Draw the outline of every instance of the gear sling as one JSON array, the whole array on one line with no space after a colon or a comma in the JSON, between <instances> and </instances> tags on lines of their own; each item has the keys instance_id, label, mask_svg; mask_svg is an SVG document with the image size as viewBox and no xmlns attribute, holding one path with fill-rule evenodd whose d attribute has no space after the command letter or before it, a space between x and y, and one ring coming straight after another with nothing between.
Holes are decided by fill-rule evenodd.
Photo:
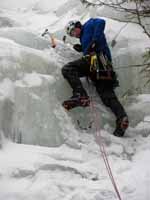
<instances>
[{"instance_id":1,"label":"gear sling","mask_svg":"<svg viewBox=\"0 0 150 200\"><path fill-rule=\"evenodd\" d=\"M105 56L101 51L99 54L95 54L90 57L90 73L91 77L95 77L97 81L98 80L103 80L114 81L112 80L117 77L114 76L116 76L114 71L113 70L111 62L108 60L107 56Z\"/></svg>"}]
</instances>

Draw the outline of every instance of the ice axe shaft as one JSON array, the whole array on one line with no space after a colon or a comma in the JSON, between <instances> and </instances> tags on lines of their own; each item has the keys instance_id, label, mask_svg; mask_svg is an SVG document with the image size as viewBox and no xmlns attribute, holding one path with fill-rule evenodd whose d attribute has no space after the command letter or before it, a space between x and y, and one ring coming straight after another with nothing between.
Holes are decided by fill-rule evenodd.
<instances>
[{"instance_id":1,"label":"ice axe shaft","mask_svg":"<svg viewBox=\"0 0 150 200\"><path fill-rule=\"evenodd\" d=\"M43 38L45 35L49 35L51 43L51 45L54 49L56 46L56 44L54 36L47 30L49 29L45 29L45 30L42 34Z\"/></svg>"}]
</instances>

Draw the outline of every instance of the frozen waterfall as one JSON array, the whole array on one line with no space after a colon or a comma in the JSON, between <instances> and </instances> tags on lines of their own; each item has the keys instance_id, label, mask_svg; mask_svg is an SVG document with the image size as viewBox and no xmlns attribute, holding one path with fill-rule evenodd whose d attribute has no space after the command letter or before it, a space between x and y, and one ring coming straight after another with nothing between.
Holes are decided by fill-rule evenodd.
<instances>
[{"instance_id":1,"label":"frozen waterfall","mask_svg":"<svg viewBox=\"0 0 150 200\"><path fill-rule=\"evenodd\" d=\"M49 25L55 33L58 38L56 39L57 45L56 49L51 48L49 38L40 37L42 29L38 29L43 20L37 25L34 20L38 19L37 10L46 13L46 6L41 7L40 3L35 5L33 0L23 5L26 7L34 8L33 23L27 16L32 14L23 9L20 13L16 10L9 10L7 16L3 11L1 15L0 48L0 128L2 133L8 138L18 143L33 144L48 146L58 146L67 142L70 134L75 142L78 137L78 131L79 126L76 122L80 121L83 128L87 128L91 121L91 115L88 108L81 112L79 109L68 114L62 109L61 102L71 95L71 90L67 82L63 78L61 74L61 69L64 64L81 56L73 50L69 38L67 43L65 44L60 40L64 33L63 27L66 25L66 19L59 17L65 14L61 10L65 5L69 6L73 5L77 8L73 12L76 17L81 11L81 7L79 10L79 5L72 0L70 4L66 1L60 2L60 6L56 13L55 17L51 18L51 25ZM117 39L117 43L112 51L114 66L117 72L121 87L116 90L119 97L149 92L149 86L144 87L145 80L140 72L141 68L128 68L129 65L142 63L142 56L145 51L145 48L149 46L149 42L138 26L129 24L120 35ZM101 114L102 128L108 123L113 124L114 120L109 112L101 103L94 90L92 92L95 97L97 108ZM107 18L107 22L106 31L107 39L109 43L124 24ZM84 79L83 83L87 90L90 91ZM1 6L7 9L7 1ZM134 112L129 112L129 116L133 116ZM52 18L57 24L52 23ZM21 25L21 19L25 20ZM70 17L70 12L66 16ZM84 20L88 17L85 15ZM128 103L125 99L124 103ZM34 31L37 27L37 32ZM58 15L60 20L58 22Z\"/></svg>"}]
</instances>

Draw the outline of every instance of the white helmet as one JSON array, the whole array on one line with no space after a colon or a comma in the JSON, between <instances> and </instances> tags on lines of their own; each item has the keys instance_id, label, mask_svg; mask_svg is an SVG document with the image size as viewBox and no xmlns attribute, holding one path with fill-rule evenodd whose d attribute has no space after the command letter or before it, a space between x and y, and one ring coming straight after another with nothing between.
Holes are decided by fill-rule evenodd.
<instances>
[{"instance_id":1,"label":"white helmet","mask_svg":"<svg viewBox=\"0 0 150 200\"><path fill-rule=\"evenodd\" d=\"M71 33L73 29L77 28L81 28L81 26L82 26L80 21L74 20L70 21L69 21L65 28L66 29L66 33L71 36Z\"/></svg>"}]
</instances>

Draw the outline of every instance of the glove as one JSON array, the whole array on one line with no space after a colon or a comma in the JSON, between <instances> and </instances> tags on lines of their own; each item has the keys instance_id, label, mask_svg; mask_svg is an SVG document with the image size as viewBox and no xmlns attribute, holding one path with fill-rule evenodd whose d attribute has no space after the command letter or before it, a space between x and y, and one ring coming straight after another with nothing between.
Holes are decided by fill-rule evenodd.
<instances>
[{"instance_id":1,"label":"glove","mask_svg":"<svg viewBox=\"0 0 150 200\"><path fill-rule=\"evenodd\" d=\"M72 46L74 47L73 48L78 52L82 52L82 46L80 44L76 44Z\"/></svg>"}]
</instances>

